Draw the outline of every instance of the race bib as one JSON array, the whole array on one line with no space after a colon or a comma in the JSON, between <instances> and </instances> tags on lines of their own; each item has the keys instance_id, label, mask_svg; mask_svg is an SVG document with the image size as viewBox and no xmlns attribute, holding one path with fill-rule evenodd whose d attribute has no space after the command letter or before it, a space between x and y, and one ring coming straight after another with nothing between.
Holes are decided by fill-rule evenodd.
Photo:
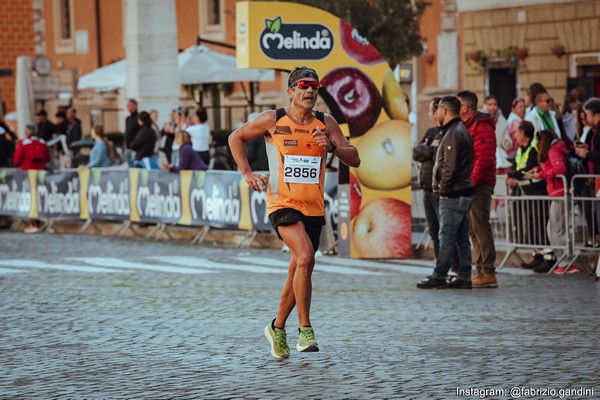
<instances>
[{"instance_id":1,"label":"race bib","mask_svg":"<svg viewBox=\"0 0 600 400\"><path fill-rule=\"evenodd\" d=\"M321 156L284 155L284 183L318 184L319 183L321 164Z\"/></svg>"}]
</instances>

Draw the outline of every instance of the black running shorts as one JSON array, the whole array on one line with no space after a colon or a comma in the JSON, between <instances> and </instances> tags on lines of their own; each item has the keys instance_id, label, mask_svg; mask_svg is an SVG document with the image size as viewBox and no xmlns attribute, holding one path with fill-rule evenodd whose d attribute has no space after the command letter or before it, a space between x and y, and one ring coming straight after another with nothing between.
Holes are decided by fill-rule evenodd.
<instances>
[{"instance_id":1,"label":"black running shorts","mask_svg":"<svg viewBox=\"0 0 600 400\"><path fill-rule=\"evenodd\" d=\"M305 230L313 246L315 252L318 250L322 228L325 224L325 220L324 216L305 216L300 211L290 208L285 208L274 211L269 215L269 219L279 238L282 239L278 231L278 226L283 226L292 225L301 222L304 224Z\"/></svg>"}]
</instances>

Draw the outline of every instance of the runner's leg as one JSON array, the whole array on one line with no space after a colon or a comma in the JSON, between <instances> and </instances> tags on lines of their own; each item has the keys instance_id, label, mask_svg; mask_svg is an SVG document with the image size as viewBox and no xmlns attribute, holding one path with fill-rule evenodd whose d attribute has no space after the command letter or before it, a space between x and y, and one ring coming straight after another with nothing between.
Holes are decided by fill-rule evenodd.
<instances>
[{"instance_id":1,"label":"runner's leg","mask_svg":"<svg viewBox=\"0 0 600 400\"><path fill-rule=\"evenodd\" d=\"M274 325L280 328L284 328L288 317L296 304L296 301L293 288L293 282L296 269L296 255L291 251L291 256L287 278L282 290L279 308Z\"/></svg>"},{"instance_id":2,"label":"runner's leg","mask_svg":"<svg viewBox=\"0 0 600 400\"><path fill-rule=\"evenodd\" d=\"M278 227L278 231L283 241L290 249L291 254L296 260L296 265L293 280L292 288L295 299L300 327L305 326L311 326L310 319L310 307L312 291L312 282L311 277L315 261L315 250L302 222L296 224ZM286 315L278 315L277 320L283 319ZM287 308L280 309L285 312Z\"/></svg>"}]
</instances>

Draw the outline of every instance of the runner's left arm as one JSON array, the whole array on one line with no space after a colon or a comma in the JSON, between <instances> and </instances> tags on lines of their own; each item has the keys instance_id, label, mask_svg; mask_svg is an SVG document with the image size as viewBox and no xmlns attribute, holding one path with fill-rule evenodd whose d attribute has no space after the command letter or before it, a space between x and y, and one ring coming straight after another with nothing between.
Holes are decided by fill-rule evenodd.
<instances>
[{"instance_id":1,"label":"runner's left arm","mask_svg":"<svg viewBox=\"0 0 600 400\"><path fill-rule=\"evenodd\" d=\"M335 119L326 113L325 120L328 138L336 147L333 153L338 158L345 164L351 167L358 168L361 162L357 149L353 146L343 134L339 125ZM325 147L327 151L330 151L332 147L328 141Z\"/></svg>"}]
</instances>

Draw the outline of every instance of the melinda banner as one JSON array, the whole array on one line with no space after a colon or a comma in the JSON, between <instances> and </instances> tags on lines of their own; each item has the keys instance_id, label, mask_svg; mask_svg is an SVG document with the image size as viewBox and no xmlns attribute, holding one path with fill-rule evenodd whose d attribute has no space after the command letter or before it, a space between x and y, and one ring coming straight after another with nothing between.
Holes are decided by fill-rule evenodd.
<instances>
[{"instance_id":1,"label":"melinda banner","mask_svg":"<svg viewBox=\"0 0 600 400\"><path fill-rule=\"evenodd\" d=\"M247 230L273 231L267 213L265 192L258 193L250 189L237 171L182 171L175 173L134 169L128 170L95 169L89 170L71 170L55 173L44 171L22 171L3 168L0 172L0 215L16 217L95 220L146 222ZM337 173L327 172L325 179L326 201L331 208L337 209ZM334 225L338 218L334 214Z\"/></svg>"},{"instance_id":2,"label":"melinda banner","mask_svg":"<svg viewBox=\"0 0 600 400\"><path fill-rule=\"evenodd\" d=\"M32 187L35 188L35 184L31 184L35 181L35 175L36 171L23 171L11 169L2 169L0 172L0 215L20 217L33 217L37 210L34 204L34 193L32 193Z\"/></svg>"},{"instance_id":3,"label":"melinda banner","mask_svg":"<svg viewBox=\"0 0 600 400\"><path fill-rule=\"evenodd\" d=\"M238 229L240 224L241 208L242 208L240 190L241 175L236 171L211 171L207 173L203 171L194 171L191 180L189 190L189 198L191 217L191 225L207 225L220 228L225 228Z\"/></svg>"},{"instance_id":4,"label":"melinda banner","mask_svg":"<svg viewBox=\"0 0 600 400\"><path fill-rule=\"evenodd\" d=\"M411 256L411 156L410 125L408 121L408 105L401 88L385 60L377 50L349 24L335 16L317 8L295 3L253 1L236 3L236 52L238 68L271 68L290 71L303 65L316 69L320 78L319 95L327 107L321 109L335 118L350 141L358 149L361 159L361 167L354 169L340 165L339 183L349 185L345 194L346 207L338 228L340 241L340 255L361 258L403 258Z\"/></svg>"},{"instance_id":5,"label":"melinda banner","mask_svg":"<svg viewBox=\"0 0 600 400\"><path fill-rule=\"evenodd\" d=\"M44 218L72 218L79 219L81 214L80 209L80 179L78 171L70 171L57 174L52 174L45 171L36 171L37 216Z\"/></svg>"},{"instance_id":6,"label":"melinda banner","mask_svg":"<svg viewBox=\"0 0 600 400\"><path fill-rule=\"evenodd\" d=\"M179 174L161 171L137 170L130 170L130 177L133 189L130 194L131 202L131 221L138 222L151 222L178 223L182 216L181 185Z\"/></svg>"},{"instance_id":7,"label":"melinda banner","mask_svg":"<svg viewBox=\"0 0 600 400\"><path fill-rule=\"evenodd\" d=\"M125 170L120 171L100 169L93 169L80 171L81 193L81 219L122 221L130 218L130 184L129 171Z\"/></svg>"}]
</instances>

